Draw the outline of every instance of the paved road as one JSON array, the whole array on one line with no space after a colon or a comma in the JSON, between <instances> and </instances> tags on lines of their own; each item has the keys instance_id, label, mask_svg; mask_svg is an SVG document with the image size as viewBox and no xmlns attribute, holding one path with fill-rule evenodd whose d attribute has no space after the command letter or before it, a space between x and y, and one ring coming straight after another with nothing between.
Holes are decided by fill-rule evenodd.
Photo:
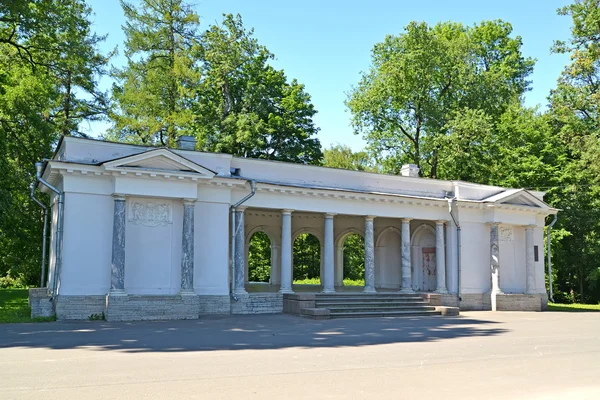
<instances>
[{"instance_id":1,"label":"paved road","mask_svg":"<svg viewBox=\"0 0 600 400\"><path fill-rule=\"evenodd\" d=\"M94 399L156 398L161 399L407 399L441 396L445 399L528 399L547 398L600 399L600 313L517 313L465 312L459 317L446 317L312 321L285 315L208 318L197 321L114 323L95 321L0 325L0 399Z\"/></svg>"}]
</instances>

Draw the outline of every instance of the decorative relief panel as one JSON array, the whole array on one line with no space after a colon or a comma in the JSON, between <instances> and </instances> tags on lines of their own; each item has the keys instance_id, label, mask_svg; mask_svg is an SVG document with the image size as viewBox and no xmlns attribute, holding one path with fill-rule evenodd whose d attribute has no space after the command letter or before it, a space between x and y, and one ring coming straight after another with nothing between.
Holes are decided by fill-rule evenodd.
<instances>
[{"instance_id":1,"label":"decorative relief panel","mask_svg":"<svg viewBox=\"0 0 600 400\"><path fill-rule=\"evenodd\" d=\"M512 242L513 240L513 229L509 227L500 227L499 230L500 241L503 242Z\"/></svg>"},{"instance_id":2,"label":"decorative relief panel","mask_svg":"<svg viewBox=\"0 0 600 400\"><path fill-rule=\"evenodd\" d=\"M134 200L131 204L130 209L129 221L135 224L151 227L163 226L172 223L172 211L171 204L165 203L160 203L149 201Z\"/></svg>"}]
</instances>

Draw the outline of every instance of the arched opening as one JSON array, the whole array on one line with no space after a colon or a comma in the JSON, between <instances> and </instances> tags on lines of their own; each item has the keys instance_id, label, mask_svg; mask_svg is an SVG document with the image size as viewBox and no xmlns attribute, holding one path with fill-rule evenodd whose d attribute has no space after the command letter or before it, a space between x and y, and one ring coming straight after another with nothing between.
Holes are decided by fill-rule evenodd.
<instances>
[{"instance_id":1,"label":"arched opening","mask_svg":"<svg viewBox=\"0 0 600 400\"><path fill-rule=\"evenodd\" d=\"M321 248L319 240L316 236L310 233L301 233L295 238L293 246L293 278L294 284L303 284L320 285L321 257Z\"/></svg>"},{"instance_id":2,"label":"arched opening","mask_svg":"<svg viewBox=\"0 0 600 400\"><path fill-rule=\"evenodd\" d=\"M399 289L401 282L401 262L402 258L401 249L401 233L399 229L395 227L388 227L381 232L377 239L375 249L375 284L376 288L389 289Z\"/></svg>"},{"instance_id":3,"label":"arched opening","mask_svg":"<svg viewBox=\"0 0 600 400\"><path fill-rule=\"evenodd\" d=\"M352 233L346 237L343 243L343 286L364 286L364 238L358 234Z\"/></svg>"},{"instance_id":4,"label":"arched opening","mask_svg":"<svg viewBox=\"0 0 600 400\"><path fill-rule=\"evenodd\" d=\"M271 276L271 241L266 233L258 231L251 236L248 247L248 282L262 282L266 283L270 282Z\"/></svg>"},{"instance_id":5,"label":"arched opening","mask_svg":"<svg viewBox=\"0 0 600 400\"><path fill-rule=\"evenodd\" d=\"M436 290L437 282L436 257L436 244L435 229L428 224L421 224L414 232L411 239L412 272L413 288L418 291L432 292Z\"/></svg>"}]
</instances>

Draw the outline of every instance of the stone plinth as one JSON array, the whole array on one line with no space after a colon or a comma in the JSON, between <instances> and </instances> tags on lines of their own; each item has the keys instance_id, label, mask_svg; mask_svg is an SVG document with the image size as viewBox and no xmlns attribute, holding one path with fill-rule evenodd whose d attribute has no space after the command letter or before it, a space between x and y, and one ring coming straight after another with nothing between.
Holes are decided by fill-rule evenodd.
<instances>
[{"instance_id":1,"label":"stone plinth","mask_svg":"<svg viewBox=\"0 0 600 400\"><path fill-rule=\"evenodd\" d=\"M547 296L540 294L497 294L496 297L497 311L541 311L547 308Z\"/></svg>"},{"instance_id":2,"label":"stone plinth","mask_svg":"<svg viewBox=\"0 0 600 400\"><path fill-rule=\"evenodd\" d=\"M56 315L58 320L87 320L93 315L95 316L100 315L105 312L106 295L91 295L87 296L81 295L71 296L59 295L56 300Z\"/></svg>"},{"instance_id":3,"label":"stone plinth","mask_svg":"<svg viewBox=\"0 0 600 400\"><path fill-rule=\"evenodd\" d=\"M28 300L31 311L31 318L42 317L50 317L55 315L55 306L53 301L51 301L51 297L48 293L48 288L30 288L29 291L29 296Z\"/></svg>"},{"instance_id":4,"label":"stone plinth","mask_svg":"<svg viewBox=\"0 0 600 400\"><path fill-rule=\"evenodd\" d=\"M301 315L301 310L305 308L315 308L315 293L297 293L295 294L285 294L283 297L283 312L296 315Z\"/></svg>"},{"instance_id":5,"label":"stone plinth","mask_svg":"<svg viewBox=\"0 0 600 400\"><path fill-rule=\"evenodd\" d=\"M283 310L283 295L280 293L249 293L251 294L236 295L237 301L233 299L231 301L231 314L268 314L281 313Z\"/></svg>"},{"instance_id":6,"label":"stone plinth","mask_svg":"<svg viewBox=\"0 0 600 400\"><path fill-rule=\"evenodd\" d=\"M435 306L460 307L459 306L458 294L447 293L441 294L443 293L421 293L420 295L424 300L428 301L430 305Z\"/></svg>"},{"instance_id":7,"label":"stone plinth","mask_svg":"<svg viewBox=\"0 0 600 400\"><path fill-rule=\"evenodd\" d=\"M166 320L197 319L199 316L199 297L195 295L113 295L109 294L106 297L105 317L107 321L125 321L148 320Z\"/></svg>"}]
</instances>

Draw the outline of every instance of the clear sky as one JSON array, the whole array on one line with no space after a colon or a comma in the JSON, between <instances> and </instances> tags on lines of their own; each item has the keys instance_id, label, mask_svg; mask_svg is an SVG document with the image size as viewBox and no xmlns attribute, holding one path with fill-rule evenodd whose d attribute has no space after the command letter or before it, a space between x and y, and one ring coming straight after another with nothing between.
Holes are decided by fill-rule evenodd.
<instances>
[{"instance_id":1,"label":"clear sky","mask_svg":"<svg viewBox=\"0 0 600 400\"><path fill-rule=\"evenodd\" d=\"M370 64L370 53L374 44L383 40L386 34L399 34L410 21L424 21L432 25L442 21L455 21L470 25L485 20L501 19L512 23L514 36L519 35L523 41L522 53L537 60L532 77L532 90L526 94L526 104L546 106L546 98L567 61L569 56L550 54L550 47L555 39L569 39L570 17L556 15L556 9L568 4L568 0L316 0L197 0L191 1L200 17L202 30L220 20L223 13L240 13L247 28L254 28L255 37L275 55L274 67L284 70L289 79L294 78L305 85L318 112L314 120L321 129L319 137L324 148L336 143L348 144L355 150L361 149L365 142L351 131L349 114L344 104L346 93L359 81L360 71L366 71ZM124 17L118 0L88 0L94 12L94 28L98 34L109 34L101 49L107 51L117 46L122 55L124 36L121 29ZM95 136L103 134L108 124L96 123L83 128ZM112 60L115 66L122 66L125 59L121 56ZM110 80L105 77L100 83L104 89L109 88Z\"/></svg>"}]
</instances>

